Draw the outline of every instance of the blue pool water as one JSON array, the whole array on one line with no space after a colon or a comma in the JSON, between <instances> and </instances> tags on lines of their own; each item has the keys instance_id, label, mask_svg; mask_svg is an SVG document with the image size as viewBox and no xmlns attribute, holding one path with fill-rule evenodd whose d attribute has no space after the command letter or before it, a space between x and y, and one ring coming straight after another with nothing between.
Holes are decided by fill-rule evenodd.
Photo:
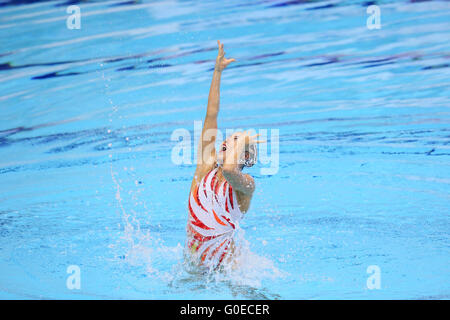
<instances>
[{"instance_id":1,"label":"blue pool water","mask_svg":"<svg viewBox=\"0 0 450 320\"><path fill-rule=\"evenodd\" d=\"M131 299L404 299L450 299L450 209L450 1L376 1L381 10L381 29L367 29L367 1L99 1L47 1L37 2L1 0L0 13L0 298ZM219 128L279 129L279 171L271 176L261 174L258 165L248 170L255 178L257 188L238 235L243 251L239 269L202 276L188 271L183 263L188 192L194 169L192 164L175 165L171 159L173 130L183 128L193 133L195 120L203 120L218 38L224 43L227 56L238 60L223 72ZM81 30L66 28L67 5L76 3L81 9ZM81 289L69 289L67 268L73 264L80 268ZM379 266L380 289L368 289L368 266Z\"/></svg>"}]
</instances>

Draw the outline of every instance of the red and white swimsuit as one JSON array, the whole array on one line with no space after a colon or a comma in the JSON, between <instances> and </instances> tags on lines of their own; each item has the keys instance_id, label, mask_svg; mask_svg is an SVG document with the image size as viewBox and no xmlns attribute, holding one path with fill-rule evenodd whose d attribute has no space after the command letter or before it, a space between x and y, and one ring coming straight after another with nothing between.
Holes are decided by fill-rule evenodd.
<instances>
[{"instance_id":1,"label":"red and white swimsuit","mask_svg":"<svg viewBox=\"0 0 450 320\"><path fill-rule=\"evenodd\" d=\"M187 245L194 257L198 259L198 263L207 267L212 268L218 267L226 255L232 242L233 236L243 215L239 208L236 196L231 186L226 180L219 184L216 177L218 168L214 168L205 176L190 194L189 201L189 216L187 226L188 239Z\"/></svg>"}]
</instances>

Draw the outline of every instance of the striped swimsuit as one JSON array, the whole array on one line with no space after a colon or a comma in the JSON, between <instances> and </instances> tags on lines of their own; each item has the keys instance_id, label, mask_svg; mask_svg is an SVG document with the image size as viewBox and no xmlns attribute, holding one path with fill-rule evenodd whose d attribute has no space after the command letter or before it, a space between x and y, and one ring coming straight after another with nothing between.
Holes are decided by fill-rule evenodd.
<instances>
[{"instance_id":1,"label":"striped swimsuit","mask_svg":"<svg viewBox=\"0 0 450 320\"><path fill-rule=\"evenodd\" d=\"M218 267L225 257L231 245L234 233L243 215L239 208L235 193L229 183L225 180L221 183L216 183L218 168L214 168L203 178L190 194L189 201L189 216L187 226L188 239L187 244L188 248L199 264L210 268L214 268Z\"/></svg>"}]
</instances>

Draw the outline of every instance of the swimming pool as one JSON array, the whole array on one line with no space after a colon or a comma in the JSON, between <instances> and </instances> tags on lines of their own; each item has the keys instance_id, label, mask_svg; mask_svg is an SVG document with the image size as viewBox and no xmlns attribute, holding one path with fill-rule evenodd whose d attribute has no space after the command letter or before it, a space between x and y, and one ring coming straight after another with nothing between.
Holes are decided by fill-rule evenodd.
<instances>
[{"instance_id":1,"label":"swimming pool","mask_svg":"<svg viewBox=\"0 0 450 320\"><path fill-rule=\"evenodd\" d=\"M124 1L78 2L50 1L32 2L0 1L0 298L93 299L446 299L450 298L449 253L450 210L450 94L449 85L450 2L441 1L375 1L381 11L381 29L367 29L366 1ZM279 129L279 170L273 175L261 175L257 165L248 171L255 177L257 188L239 234L246 257L238 271L204 277L187 272L183 262L188 192L195 166L187 164L175 165L171 159L173 131L182 128L194 133L194 121L203 120L218 38L223 42L228 56L238 60L222 74L220 128ZM69 3L81 8L81 29L68 29L66 23ZM68 287L68 266L79 267L81 288ZM376 289L368 287L369 266L377 266L381 283Z\"/></svg>"}]
</instances>

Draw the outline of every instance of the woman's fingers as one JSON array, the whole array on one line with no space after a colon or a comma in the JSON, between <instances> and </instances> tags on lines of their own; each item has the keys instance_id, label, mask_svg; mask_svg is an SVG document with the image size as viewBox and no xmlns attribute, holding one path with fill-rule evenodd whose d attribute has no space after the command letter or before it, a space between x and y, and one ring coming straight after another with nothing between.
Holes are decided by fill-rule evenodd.
<instances>
[{"instance_id":1,"label":"woman's fingers","mask_svg":"<svg viewBox=\"0 0 450 320\"><path fill-rule=\"evenodd\" d=\"M223 44L218 40L217 40L219 52L219 55L224 55L223 50Z\"/></svg>"},{"instance_id":2,"label":"woman's fingers","mask_svg":"<svg viewBox=\"0 0 450 320\"><path fill-rule=\"evenodd\" d=\"M228 66L230 63L235 61L235 59L226 59L225 57L225 60L223 62L225 66Z\"/></svg>"},{"instance_id":3,"label":"woman's fingers","mask_svg":"<svg viewBox=\"0 0 450 320\"><path fill-rule=\"evenodd\" d=\"M218 54L218 56L216 60L216 64L220 67L220 70L222 70L228 66L231 62L235 62L236 61L234 58L230 59L225 58L225 53L223 44L219 41L221 40L217 40L217 43L219 47Z\"/></svg>"},{"instance_id":4,"label":"woman's fingers","mask_svg":"<svg viewBox=\"0 0 450 320\"><path fill-rule=\"evenodd\" d=\"M254 140L262 134L254 134L256 135L250 136L250 138L251 142L257 144L261 143L265 143L268 141L264 140Z\"/></svg>"}]
</instances>

